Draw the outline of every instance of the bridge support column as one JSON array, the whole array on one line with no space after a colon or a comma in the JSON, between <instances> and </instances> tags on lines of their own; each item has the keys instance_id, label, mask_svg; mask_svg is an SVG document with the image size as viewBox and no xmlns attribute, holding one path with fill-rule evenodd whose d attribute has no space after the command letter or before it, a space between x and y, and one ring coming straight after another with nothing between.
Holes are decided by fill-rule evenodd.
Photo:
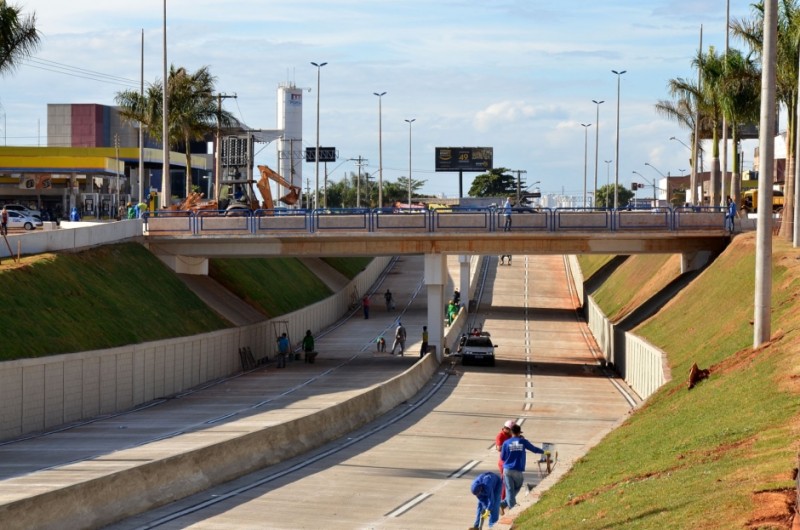
<instances>
[{"instance_id":1,"label":"bridge support column","mask_svg":"<svg viewBox=\"0 0 800 530\"><path fill-rule=\"evenodd\" d=\"M446 264L446 256L439 254L424 254L424 263L425 282L427 290L428 313L427 321L429 336L429 345L436 347L437 362L443 361L444 333L444 289L447 283L448 275Z\"/></svg>"},{"instance_id":2,"label":"bridge support column","mask_svg":"<svg viewBox=\"0 0 800 530\"><path fill-rule=\"evenodd\" d=\"M171 255L155 254L158 258L176 273L182 274L203 275L207 276L209 269L208 258L183 256L177 255Z\"/></svg>"},{"instance_id":3,"label":"bridge support column","mask_svg":"<svg viewBox=\"0 0 800 530\"><path fill-rule=\"evenodd\" d=\"M684 253L681 254L681 274L699 269L708 264L711 258L711 251L696 251L698 252Z\"/></svg>"},{"instance_id":4,"label":"bridge support column","mask_svg":"<svg viewBox=\"0 0 800 530\"><path fill-rule=\"evenodd\" d=\"M459 255L459 290L461 294L461 299L465 309L465 313L469 311L470 289L470 271L471 255Z\"/></svg>"}]
</instances>

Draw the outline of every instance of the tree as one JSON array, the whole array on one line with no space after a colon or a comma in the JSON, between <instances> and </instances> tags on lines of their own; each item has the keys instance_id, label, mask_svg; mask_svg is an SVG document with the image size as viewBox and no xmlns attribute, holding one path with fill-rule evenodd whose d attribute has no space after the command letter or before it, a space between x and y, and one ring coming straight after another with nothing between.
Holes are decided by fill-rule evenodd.
<instances>
[{"instance_id":1,"label":"tree","mask_svg":"<svg viewBox=\"0 0 800 530\"><path fill-rule=\"evenodd\" d=\"M503 167L491 169L486 173L480 174L475 177L467 194L472 197L492 197L503 196L511 194L516 194L517 186L516 179L509 169Z\"/></svg>"},{"instance_id":2,"label":"tree","mask_svg":"<svg viewBox=\"0 0 800 530\"><path fill-rule=\"evenodd\" d=\"M148 128L148 134L169 149L175 146L183 145L186 159L186 178L184 190L187 196L191 189L192 181L191 154L190 150L191 142L205 138L216 128L218 121L222 127L229 127L237 122L230 112L220 109L214 95L214 79L206 65L193 73L189 73L184 67L178 68L172 65L169 72L167 85L168 97L168 140L164 142L162 129L163 111L162 102L163 86L159 81L149 86L143 97L138 91L129 90L118 93L115 98L122 116L132 121L137 121ZM165 168L165 178L169 169Z\"/></svg>"},{"instance_id":3,"label":"tree","mask_svg":"<svg viewBox=\"0 0 800 530\"><path fill-rule=\"evenodd\" d=\"M785 106L787 114L787 126L785 142L786 148L785 191L784 189L785 205L779 234L789 240L793 240L794 224L794 195L796 191L795 173L796 155L796 141L798 130L796 117L798 101L798 61L800 54L798 47L798 40L800 36L800 8L795 0L779 0L777 22L776 77L776 98ZM734 35L744 41L760 59L763 48L764 3L761 1L752 5L753 15L750 19L736 19L730 24ZM760 178L771 178L771 176L763 176Z\"/></svg>"},{"instance_id":4,"label":"tree","mask_svg":"<svg viewBox=\"0 0 800 530\"><path fill-rule=\"evenodd\" d=\"M758 122L760 110L760 70L750 56L744 56L740 50L731 49L725 59L725 74L720 93L720 103L723 113L732 132L733 161L730 191L736 204L741 204L741 171L738 153L739 129L741 125Z\"/></svg>"},{"instance_id":5,"label":"tree","mask_svg":"<svg viewBox=\"0 0 800 530\"><path fill-rule=\"evenodd\" d=\"M613 208L614 198L614 191L615 185L609 184L598 189L596 199L596 207L601 208ZM635 193L622 185L617 185L617 195L620 207L620 208L624 208L630 201L634 197Z\"/></svg>"},{"instance_id":6,"label":"tree","mask_svg":"<svg viewBox=\"0 0 800 530\"><path fill-rule=\"evenodd\" d=\"M16 69L20 61L32 55L38 47L40 42L40 35L35 26L35 15L22 16L20 7L9 5L4 0L0 0L0 75L4 75Z\"/></svg>"}]
</instances>

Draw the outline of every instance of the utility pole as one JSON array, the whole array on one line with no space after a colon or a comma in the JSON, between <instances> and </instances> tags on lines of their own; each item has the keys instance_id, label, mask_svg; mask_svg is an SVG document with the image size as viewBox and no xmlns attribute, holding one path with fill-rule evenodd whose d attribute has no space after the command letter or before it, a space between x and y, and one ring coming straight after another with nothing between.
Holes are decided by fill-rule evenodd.
<instances>
[{"instance_id":1,"label":"utility pole","mask_svg":"<svg viewBox=\"0 0 800 530\"><path fill-rule=\"evenodd\" d=\"M357 187L357 196L356 207L359 208L361 207L360 196L361 169L362 166L367 164L369 160L366 160L360 154L358 158L348 159L352 161L355 161L358 168Z\"/></svg>"},{"instance_id":2,"label":"utility pole","mask_svg":"<svg viewBox=\"0 0 800 530\"><path fill-rule=\"evenodd\" d=\"M517 193L516 202L517 206L519 206L521 201L521 174L527 174L527 170L514 170L516 171L511 171L511 173L516 173L517 175Z\"/></svg>"},{"instance_id":3,"label":"utility pole","mask_svg":"<svg viewBox=\"0 0 800 530\"><path fill-rule=\"evenodd\" d=\"M236 94L231 95L219 93L217 95L217 123L215 143L215 176L216 180L215 193L215 199L218 200L219 196L221 181L221 111L222 99L237 98ZM210 200L210 196L205 199Z\"/></svg>"},{"instance_id":4,"label":"utility pole","mask_svg":"<svg viewBox=\"0 0 800 530\"><path fill-rule=\"evenodd\" d=\"M116 159L115 171L116 175L116 206L118 212L120 203L120 193L119 160L119 137L117 133L115 133L114 136L115 149ZM109 218L114 214L109 211Z\"/></svg>"}]
</instances>

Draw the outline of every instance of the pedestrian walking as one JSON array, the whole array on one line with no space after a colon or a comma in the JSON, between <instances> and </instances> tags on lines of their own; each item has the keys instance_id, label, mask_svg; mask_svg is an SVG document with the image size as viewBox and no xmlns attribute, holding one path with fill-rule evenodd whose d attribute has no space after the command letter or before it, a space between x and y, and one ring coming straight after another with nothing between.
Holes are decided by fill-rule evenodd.
<instances>
[{"instance_id":1,"label":"pedestrian walking","mask_svg":"<svg viewBox=\"0 0 800 530\"><path fill-rule=\"evenodd\" d=\"M737 208L735 203L729 195L726 200L725 228L728 232L732 234L734 232L735 226L734 220L737 215Z\"/></svg>"},{"instance_id":2,"label":"pedestrian walking","mask_svg":"<svg viewBox=\"0 0 800 530\"><path fill-rule=\"evenodd\" d=\"M390 290L388 288L384 294L384 297L386 305L386 308L387 312L393 310L395 306L394 305L393 296Z\"/></svg>"},{"instance_id":3,"label":"pedestrian walking","mask_svg":"<svg viewBox=\"0 0 800 530\"><path fill-rule=\"evenodd\" d=\"M522 437L522 431L520 426L515 424L511 427L512 437L505 441L502 446L501 452L501 456L504 466L503 472L504 476L504 482L506 493L506 501L505 506L512 508L517 504L516 497L522 486L524 481L524 473L526 466L526 451L530 451L534 453L543 454L543 449L537 447L532 444Z\"/></svg>"},{"instance_id":4,"label":"pedestrian walking","mask_svg":"<svg viewBox=\"0 0 800 530\"><path fill-rule=\"evenodd\" d=\"M512 428L517 423L513 420L508 420L502 427L495 440L496 449L498 453L498 467L501 478L504 476L504 463L501 457L501 453L503 445L506 441L512 437ZM503 484L501 495L501 500L505 501L506 497L505 484Z\"/></svg>"},{"instance_id":5,"label":"pedestrian walking","mask_svg":"<svg viewBox=\"0 0 800 530\"><path fill-rule=\"evenodd\" d=\"M8 211L4 205L0 213L0 233L4 236L6 236L8 232Z\"/></svg>"},{"instance_id":6,"label":"pedestrian walking","mask_svg":"<svg viewBox=\"0 0 800 530\"><path fill-rule=\"evenodd\" d=\"M306 363L313 362L314 353L315 345L315 341L313 336L311 330L307 330L302 342L302 346L304 351L304 360Z\"/></svg>"},{"instance_id":7,"label":"pedestrian walking","mask_svg":"<svg viewBox=\"0 0 800 530\"><path fill-rule=\"evenodd\" d=\"M386 341L384 337L383 336L379 336L376 340L376 347L378 352L385 352L386 350Z\"/></svg>"},{"instance_id":8,"label":"pedestrian walking","mask_svg":"<svg viewBox=\"0 0 800 530\"><path fill-rule=\"evenodd\" d=\"M500 498L502 485L502 480L500 476L491 472L486 472L479 475L471 484L471 493L477 497L478 501L474 523L470 530L476 530L481 528L482 520L486 511L488 511L488 525L491 529L499 520L500 514L502 507Z\"/></svg>"},{"instance_id":9,"label":"pedestrian walking","mask_svg":"<svg viewBox=\"0 0 800 530\"><path fill-rule=\"evenodd\" d=\"M395 331L395 337L392 349L390 354L395 355L395 351L398 345L400 346L400 356L404 356L405 344L407 335L406 334L406 330L402 323L403 322L398 321L398 325Z\"/></svg>"},{"instance_id":10,"label":"pedestrian walking","mask_svg":"<svg viewBox=\"0 0 800 530\"><path fill-rule=\"evenodd\" d=\"M287 333L284 332L277 340L277 368L285 368L286 364L286 359L289 353L290 343L288 338Z\"/></svg>"},{"instance_id":11,"label":"pedestrian walking","mask_svg":"<svg viewBox=\"0 0 800 530\"><path fill-rule=\"evenodd\" d=\"M507 197L507 198L503 206L504 216L505 218L504 231L511 231L512 219L511 220L512 212L511 197Z\"/></svg>"},{"instance_id":12,"label":"pedestrian walking","mask_svg":"<svg viewBox=\"0 0 800 530\"><path fill-rule=\"evenodd\" d=\"M423 357L428 351L428 347L429 335L427 330L427 326L423 326L422 337L422 343L420 351L420 357Z\"/></svg>"},{"instance_id":13,"label":"pedestrian walking","mask_svg":"<svg viewBox=\"0 0 800 530\"><path fill-rule=\"evenodd\" d=\"M369 319L369 313L370 303L369 296L365 295L362 300L362 308L364 316L364 319Z\"/></svg>"}]
</instances>

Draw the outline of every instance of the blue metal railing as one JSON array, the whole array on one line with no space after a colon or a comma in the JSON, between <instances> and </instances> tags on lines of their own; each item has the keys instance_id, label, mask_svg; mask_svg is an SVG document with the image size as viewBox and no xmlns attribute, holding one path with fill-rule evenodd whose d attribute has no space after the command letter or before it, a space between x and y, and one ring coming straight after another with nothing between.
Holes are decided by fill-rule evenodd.
<instances>
[{"instance_id":1,"label":"blue metal railing","mask_svg":"<svg viewBox=\"0 0 800 530\"><path fill-rule=\"evenodd\" d=\"M151 233L188 233L194 235L261 235L293 233L367 232L476 232L502 232L504 225L504 212L497 208L456 208L429 210L420 209L368 208L294 209L276 208L232 213L224 211L182 211L162 210L144 213L145 230ZM580 231L599 232L724 230L724 209L720 207L659 207L648 209L617 210L598 208L516 208L512 209L512 232L559 232Z\"/></svg>"}]
</instances>

